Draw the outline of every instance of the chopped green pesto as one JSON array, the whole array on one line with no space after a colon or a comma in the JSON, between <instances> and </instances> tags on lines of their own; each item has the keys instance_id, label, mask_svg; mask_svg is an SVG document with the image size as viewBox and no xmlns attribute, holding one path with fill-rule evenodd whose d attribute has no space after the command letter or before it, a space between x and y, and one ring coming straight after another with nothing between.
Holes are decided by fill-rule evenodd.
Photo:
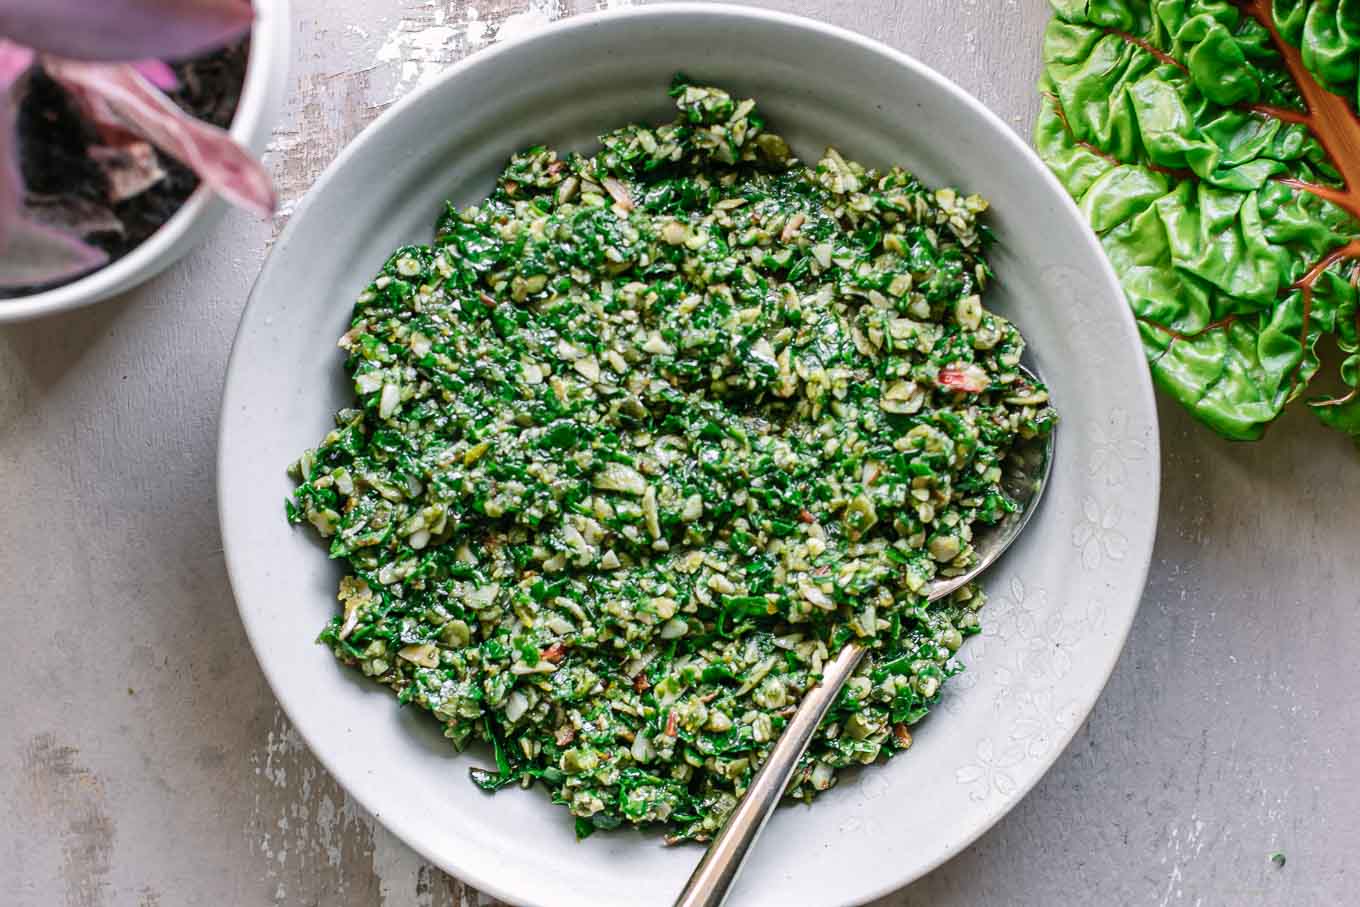
<instances>
[{"instance_id":1,"label":"chopped green pesto","mask_svg":"<svg viewBox=\"0 0 1360 907\"><path fill-rule=\"evenodd\" d=\"M593 157L536 147L514 156L486 201L440 215L432 244L399 248L359 297L342 346L355 397L320 444L299 458L289 519L311 523L345 566L338 613L320 635L337 657L433 715L456 746L489 742L497 769L471 771L483 789L538 782L575 816L580 835L626 823L663 825L673 840L706 839L719 828L826 660L852 637L873 647L802 761L789 795L805 800L832 786L842 767L879 761L911 746L911 729L938 700L964 638L977 632L982 593L972 585L927 604L926 585L973 563L972 529L1015 511L1000 482L1011 446L1052 429L1047 392L1018 371L1024 341L1011 323L981 306L989 280L982 198L925 186L904 170L871 171L831 149L814 166L799 162L748 101L678 79L671 91L681 115L666 126L627 126L604 135Z\"/></svg>"}]
</instances>

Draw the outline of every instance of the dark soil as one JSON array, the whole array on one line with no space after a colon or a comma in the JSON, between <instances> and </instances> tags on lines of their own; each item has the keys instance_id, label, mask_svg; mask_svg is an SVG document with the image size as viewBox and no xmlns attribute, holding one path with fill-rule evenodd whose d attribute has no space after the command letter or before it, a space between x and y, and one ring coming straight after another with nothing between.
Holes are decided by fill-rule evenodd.
<instances>
[{"instance_id":1,"label":"dark soil","mask_svg":"<svg viewBox=\"0 0 1360 907\"><path fill-rule=\"evenodd\" d=\"M17 123L21 169L28 195L29 214L39 220L65 227L76 221L84 226L86 241L105 250L113 261L129 253L172 217L198 186L198 179L185 165L157 152L166 177L145 192L117 204L109 204L106 175L86 154L87 145L99 142L91 127L81 119L58 84L35 68L18 111ZM235 114L244 80L249 46L248 40L197 59L171 64L180 81L180 88L169 95L180 107L200 119L226 129ZM0 291L0 296L23 296L33 291Z\"/></svg>"}]
</instances>

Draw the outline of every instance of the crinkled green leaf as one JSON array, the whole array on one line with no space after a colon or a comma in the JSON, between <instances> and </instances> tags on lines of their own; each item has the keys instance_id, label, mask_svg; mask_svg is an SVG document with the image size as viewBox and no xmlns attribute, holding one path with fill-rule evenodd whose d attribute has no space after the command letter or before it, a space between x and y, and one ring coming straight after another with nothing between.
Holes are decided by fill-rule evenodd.
<instances>
[{"instance_id":1,"label":"crinkled green leaf","mask_svg":"<svg viewBox=\"0 0 1360 907\"><path fill-rule=\"evenodd\" d=\"M1304 394L1318 369L1317 344L1328 337L1347 353L1341 379L1353 389L1360 383L1360 343L1357 339L1355 261L1341 256L1315 281L1311 303L1297 285L1313 267L1360 235L1360 224L1347 211L1295 183L1341 188L1342 176L1306 123L1288 121L1287 111L1304 112L1302 95L1267 27L1230 0L1050 0L1055 14L1044 38L1043 107L1035 130L1035 145L1097 232L1122 284L1139 325L1154 377L1163 388L1205 423L1232 439L1256 439L1290 401ZM1360 0L1274 0L1272 15L1282 37L1298 47L1304 67L1325 87L1355 104L1360 63ZM1360 438L1359 394L1339 401L1311 401L1323 421Z\"/></svg>"},{"instance_id":2,"label":"crinkled green leaf","mask_svg":"<svg viewBox=\"0 0 1360 907\"><path fill-rule=\"evenodd\" d=\"M1360 0L1316 0L1310 3L1299 0L1275 0L1276 18L1289 41L1301 49L1304 63L1323 86L1353 100L1357 99L1357 69L1360 64Z\"/></svg>"}]
</instances>

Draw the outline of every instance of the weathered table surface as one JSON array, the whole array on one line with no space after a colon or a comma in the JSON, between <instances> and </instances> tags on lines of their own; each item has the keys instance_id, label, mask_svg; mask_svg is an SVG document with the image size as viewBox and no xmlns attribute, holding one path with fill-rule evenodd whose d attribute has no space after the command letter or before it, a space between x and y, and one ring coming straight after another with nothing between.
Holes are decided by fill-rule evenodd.
<instances>
[{"instance_id":1,"label":"weathered table surface","mask_svg":"<svg viewBox=\"0 0 1360 907\"><path fill-rule=\"evenodd\" d=\"M216 413L228 348L251 281L289 205L271 226L232 213L200 250L149 286L93 309L0 331L0 609L5 625L0 681L0 901L22 907L154 905L362 905L452 907L493 902L430 867L358 808L313 759L281 713L247 646L225 578L214 499ZM1360 507L1360 459L1348 443L1295 412L1258 445L1229 445L1162 400L1164 505L1151 580L1127 650L1094 713L1044 781L974 848L880 905L1220 904L1354 904L1345 872L1360 844L1360 668ZM593 7L590 0L294 0L292 95L268 157L286 203L296 200L340 147L410 86L499 37ZM783 0L770 5L829 19L908 51L958 81L1025 134L1035 113L1039 39L1048 12L1044 0ZM1282 869L1267 858L1277 848L1289 856Z\"/></svg>"}]
</instances>

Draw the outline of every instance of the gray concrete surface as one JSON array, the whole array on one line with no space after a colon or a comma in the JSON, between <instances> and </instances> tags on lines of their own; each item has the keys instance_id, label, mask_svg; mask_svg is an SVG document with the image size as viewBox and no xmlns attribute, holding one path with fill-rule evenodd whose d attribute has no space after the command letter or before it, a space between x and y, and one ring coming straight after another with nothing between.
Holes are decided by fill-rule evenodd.
<instances>
[{"instance_id":1,"label":"gray concrete surface","mask_svg":"<svg viewBox=\"0 0 1360 907\"><path fill-rule=\"evenodd\" d=\"M307 752L273 701L246 644L224 575L213 490L216 411L229 343L253 275L288 209L271 225L233 213L198 252L143 289L91 310L0 331L0 639L0 902L18 907L174 907L178 905L456 907L495 903L429 867L352 803ZM1353 853L1360 844L1360 699L1356 653L1360 653L1360 456L1304 413L1290 414L1261 444L1230 446L1163 401L1164 508L1150 584L1127 650L1092 716L1050 774L1006 819L962 856L877 906L1356 904ZM590 8L590 0L296 0L290 104L268 157L286 202L294 201L346 140L419 79L504 34ZM768 4L833 20L912 53L951 76L1025 133L1034 114L1039 36L1048 11L1043 0L789 0ZM1267 859L1278 848L1289 858L1281 869Z\"/></svg>"}]
</instances>

